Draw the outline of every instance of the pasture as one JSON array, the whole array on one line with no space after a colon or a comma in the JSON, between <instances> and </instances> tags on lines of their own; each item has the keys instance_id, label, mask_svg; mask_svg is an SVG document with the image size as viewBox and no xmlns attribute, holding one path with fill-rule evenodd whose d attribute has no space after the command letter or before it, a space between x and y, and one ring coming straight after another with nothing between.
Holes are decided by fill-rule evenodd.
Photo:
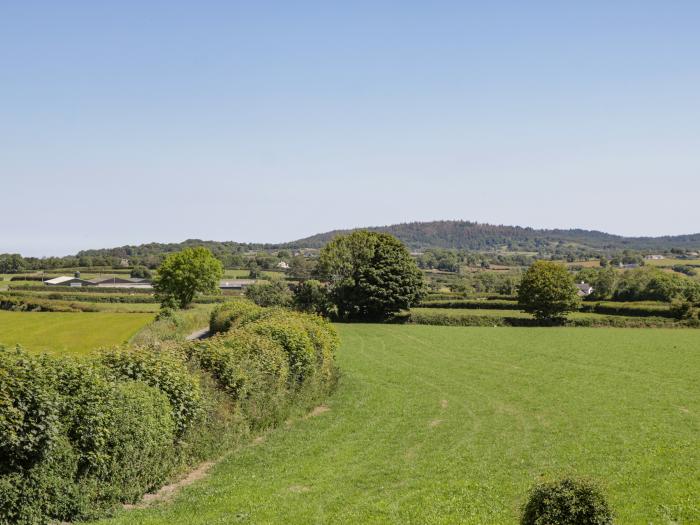
<instances>
[{"instance_id":1,"label":"pasture","mask_svg":"<svg viewBox=\"0 0 700 525\"><path fill-rule=\"evenodd\" d=\"M515 523L529 487L540 479L575 473L601 482L620 523L700 523L700 401L700 331L563 328L465 328L358 324L338 326L343 342L337 358L343 374L338 391L329 400L327 410L291 422L222 460L206 478L183 489L172 501L141 510L121 511L110 524L178 524L249 523L322 524L393 523L398 524Z\"/></svg>"},{"instance_id":2,"label":"pasture","mask_svg":"<svg viewBox=\"0 0 700 525\"><path fill-rule=\"evenodd\" d=\"M122 343L128 340L141 328L154 319L152 313L99 313L85 312L77 313L0 311L0 344L10 347L18 344L31 351L44 352L56 355L77 355L84 354L96 348Z\"/></svg>"}]
</instances>

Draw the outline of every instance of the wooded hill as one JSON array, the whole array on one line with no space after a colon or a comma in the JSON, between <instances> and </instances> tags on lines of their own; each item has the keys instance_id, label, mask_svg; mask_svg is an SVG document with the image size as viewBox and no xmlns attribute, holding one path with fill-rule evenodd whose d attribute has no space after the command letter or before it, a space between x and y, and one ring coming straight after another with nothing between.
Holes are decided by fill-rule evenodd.
<instances>
[{"instance_id":1,"label":"wooded hill","mask_svg":"<svg viewBox=\"0 0 700 525\"><path fill-rule=\"evenodd\" d=\"M686 235L655 237L625 237L597 231L578 229L536 229L525 227L483 224L467 221L433 221L431 222L415 222L365 228L371 231L384 232L392 234L414 249L433 248L446 248L476 250L493 250L498 249L536 251L562 243L574 244L596 250L656 250L661 251L673 249L690 250L700 249L700 233ZM288 244L287 247L298 247L319 248L337 235L348 233L353 230L336 230L305 238Z\"/></svg>"},{"instance_id":2,"label":"wooded hill","mask_svg":"<svg viewBox=\"0 0 700 525\"><path fill-rule=\"evenodd\" d=\"M641 251L700 250L700 233L686 235L653 237L626 237L597 231L578 229L536 229L525 227L483 224L469 221L435 221L431 222L415 222L359 229L389 233L397 237L413 250L432 248L443 248L484 251L503 250L513 251L552 252L559 247L568 245L576 248L594 251L609 252L627 250ZM190 239L180 243L152 243L136 246L80 251L77 256L110 257L158 256L192 246L205 246L218 256L244 253L248 251L287 249L320 248L337 235L348 233L354 230L334 230L284 244L261 244L209 241Z\"/></svg>"}]
</instances>

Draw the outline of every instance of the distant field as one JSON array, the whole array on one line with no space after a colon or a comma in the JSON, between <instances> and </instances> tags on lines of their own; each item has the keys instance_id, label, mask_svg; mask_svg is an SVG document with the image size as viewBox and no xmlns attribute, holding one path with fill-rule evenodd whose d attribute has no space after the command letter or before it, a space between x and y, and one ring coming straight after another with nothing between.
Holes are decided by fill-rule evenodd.
<instances>
[{"instance_id":1,"label":"distant field","mask_svg":"<svg viewBox=\"0 0 700 525\"><path fill-rule=\"evenodd\" d=\"M670 267L676 265L681 265L700 266L700 259L663 259L659 260L645 260L645 265L651 266L664 267Z\"/></svg>"},{"instance_id":2,"label":"distant field","mask_svg":"<svg viewBox=\"0 0 700 525\"><path fill-rule=\"evenodd\" d=\"M110 524L365 524L515 524L529 487L542 478L573 474L595 478L602 484L620 524L700 524L700 387L700 331L566 328L466 328L356 324L339 326L343 343L337 357L343 374L338 392L328 401L328 411L268 433L261 442L238 451L213 468L208 477L183 490L173 501L145 510L121 511Z\"/></svg>"},{"instance_id":3,"label":"distant field","mask_svg":"<svg viewBox=\"0 0 700 525\"><path fill-rule=\"evenodd\" d=\"M456 309L434 308L412 308L411 311L420 313L439 314L452 317L469 316L478 315L478 316L501 317L523 318L532 319L532 315L521 311L515 310L491 309ZM568 317L575 319L592 319L608 317L608 315L594 313L580 312L572 312ZM615 316L622 319L627 318L626 316Z\"/></svg>"},{"instance_id":4,"label":"distant field","mask_svg":"<svg viewBox=\"0 0 700 525\"><path fill-rule=\"evenodd\" d=\"M82 354L101 346L107 346L125 342L141 328L153 319L153 314L139 313L132 314L118 313L72 313L0 311L0 344L7 346L21 345L29 350L66 355Z\"/></svg>"}]
</instances>

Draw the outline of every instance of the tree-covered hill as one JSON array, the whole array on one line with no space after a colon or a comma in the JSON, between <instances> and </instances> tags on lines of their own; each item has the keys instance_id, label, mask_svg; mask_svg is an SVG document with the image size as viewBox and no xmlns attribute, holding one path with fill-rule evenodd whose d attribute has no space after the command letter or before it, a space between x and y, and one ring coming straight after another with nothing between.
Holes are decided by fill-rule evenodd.
<instances>
[{"instance_id":1,"label":"tree-covered hill","mask_svg":"<svg viewBox=\"0 0 700 525\"><path fill-rule=\"evenodd\" d=\"M686 235L655 237L625 237L597 231L578 229L565 230L561 229L542 230L525 227L483 224L467 221L433 221L431 222L415 222L366 228L371 231L386 232L395 236L414 249L433 248L447 248L477 250L503 249L536 251L560 243L570 243L597 250L645 250L700 249L700 233ZM352 230L337 230L312 236L288 244L289 247L304 247L315 248L320 247L337 235L347 233Z\"/></svg>"}]
</instances>

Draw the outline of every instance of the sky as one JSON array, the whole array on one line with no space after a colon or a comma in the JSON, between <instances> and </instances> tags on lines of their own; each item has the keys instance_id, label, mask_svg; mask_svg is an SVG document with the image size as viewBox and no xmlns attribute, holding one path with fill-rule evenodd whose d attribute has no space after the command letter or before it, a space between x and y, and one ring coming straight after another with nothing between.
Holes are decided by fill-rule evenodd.
<instances>
[{"instance_id":1,"label":"sky","mask_svg":"<svg viewBox=\"0 0 700 525\"><path fill-rule=\"evenodd\" d=\"M43 1L0 2L0 251L36 256L69 254L84 249L195 238L249 242L282 242L333 229L423 220L452 219L538 227L582 227L630 236L700 232L700 2L694 1L420 1L220 1Z\"/></svg>"}]
</instances>

